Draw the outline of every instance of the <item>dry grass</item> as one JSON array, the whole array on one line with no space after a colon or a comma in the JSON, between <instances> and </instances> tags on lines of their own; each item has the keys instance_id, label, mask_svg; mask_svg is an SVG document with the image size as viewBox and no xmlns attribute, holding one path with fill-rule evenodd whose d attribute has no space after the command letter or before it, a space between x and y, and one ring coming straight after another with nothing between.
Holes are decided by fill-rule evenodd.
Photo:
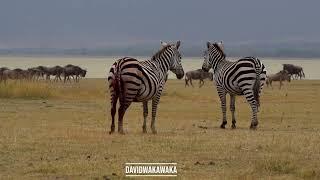
<instances>
[{"instance_id":1,"label":"dry grass","mask_svg":"<svg viewBox=\"0 0 320 180\"><path fill-rule=\"evenodd\" d=\"M0 83L0 98L14 98L33 99L45 99L51 97L52 93L51 89L47 83L43 83L27 82L18 80L16 81L10 81L5 84L4 82Z\"/></svg>"},{"instance_id":2,"label":"dry grass","mask_svg":"<svg viewBox=\"0 0 320 180\"><path fill-rule=\"evenodd\" d=\"M216 91L210 82L202 88L184 88L184 81L169 80L159 106L157 122L158 135L142 134L142 113L141 104L133 104L126 113L125 122L126 135L108 134L110 124L109 109L109 96L105 95L106 87L105 80L99 79L82 80L79 84L43 84L36 88L48 90L49 95L41 99L37 98L27 99L23 96L2 96L0 103L0 178L64 178L68 179L91 178L119 178L124 177L124 162L178 162L178 178L191 179L320 179L320 174L320 108L320 81L295 81L279 90L277 86L265 90L261 100L262 108L259 114L260 123L258 130L254 131L249 130L250 108L243 98L238 97L236 102L238 126L237 130L225 129L219 129L221 113L219 100ZM228 113L229 121L230 126L230 113Z\"/></svg>"}]
</instances>

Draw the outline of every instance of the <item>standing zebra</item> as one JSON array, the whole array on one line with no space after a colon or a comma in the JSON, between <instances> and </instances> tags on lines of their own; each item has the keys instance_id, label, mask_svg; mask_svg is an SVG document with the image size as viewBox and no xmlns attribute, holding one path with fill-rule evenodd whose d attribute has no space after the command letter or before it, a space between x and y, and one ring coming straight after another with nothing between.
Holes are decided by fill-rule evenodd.
<instances>
[{"instance_id":1,"label":"standing zebra","mask_svg":"<svg viewBox=\"0 0 320 180\"><path fill-rule=\"evenodd\" d=\"M226 56L223 50L223 46L222 42L218 43L213 43L207 42L207 51L205 54L205 58L202 69L208 72L210 68L213 68L214 73L214 77L219 97L220 97L223 116L222 123L220 127L224 128L227 123L226 114L226 94L229 93L230 95L230 108L232 115L232 128L236 128L235 109L235 95L244 95L246 99L250 105L252 110L252 119L250 127L251 129L255 129L258 124L257 114L260 104L259 100L260 94L266 78L266 71L264 66L259 59L252 57L246 57L233 62L226 60Z\"/></svg>"},{"instance_id":2,"label":"standing zebra","mask_svg":"<svg viewBox=\"0 0 320 180\"><path fill-rule=\"evenodd\" d=\"M181 62L181 55L179 51L180 41L173 44L168 44L161 41L162 48L150 60L144 61L139 61L133 58L127 57L117 60L112 66L110 70L108 79L111 98L111 111L112 121L110 134L114 132L115 128L114 118L116 113L116 106L118 98L120 102L120 106L118 110L118 132L122 134L124 133L123 128L123 117L125 112L132 102L143 102L143 112L144 120L142 128L144 133L146 133L146 123L148 112L148 101L152 99L152 114L151 129L154 134L156 133L155 122L157 107L165 83L165 79L169 70L176 74L177 78L180 79L184 77L184 71Z\"/></svg>"}]
</instances>

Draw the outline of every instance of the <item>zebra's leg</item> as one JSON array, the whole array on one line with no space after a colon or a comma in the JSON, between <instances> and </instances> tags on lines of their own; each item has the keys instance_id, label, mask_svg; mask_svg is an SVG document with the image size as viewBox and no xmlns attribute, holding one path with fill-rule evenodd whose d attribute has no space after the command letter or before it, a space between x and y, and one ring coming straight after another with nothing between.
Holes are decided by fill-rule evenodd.
<instances>
[{"instance_id":1,"label":"zebra's leg","mask_svg":"<svg viewBox=\"0 0 320 180\"><path fill-rule=\"evenodd\" d=\"M162 90L159 90L159 91L156 95L152 100L152 114L151 129L153 134L156 134L157 133L155 125L155 120L156 116L157 108L160 98Z\"/></svg>"},{"instance_id":2,"label":"zebra's leg","mask_svg":"<svg viewBox=\"0 0 320 180\"><path fill-rule=\"evenodd\" d=\"M245 94L246 99L250 106L252 110L252 117L251 122L250 129L256 129L256 128L258 124L257 114L258 110L258 106L256 100L254 99L254 95L253 90L249 90L251 91L247 91Z\"/></svg>"},{"instance_id":3,"label":"zebra's leg","mask_svg":"<svg viewBox=\"0 0 320 180\"><path fill-rule=\"evenodd\" d=\"M121 99L120 102L120 106L118 110L118 132L121 134L125 134L123 128L123 118L126 111L129 106L130 106L131 102L126 101L121 103Z\"/></svg>"},{"instance_id":4,"label":"zebra's leg","mask_svg":"<svg viewBox=\"0 0 320 180\"><path fill-rule=\"evenodd\" d=\"M221 104L222 114L223 115L222 119L222 123L220 127L220 128L224 129L226 124L227 124L226 113L226 93L223 89L222 87L217 87L219 97L220 97Z\"/></svg>"},{"instance_id":5,"label":"zebra's leg","mask_svg":"<svg viewBox=\"0 0 320 180\"><path fill-rule=\"evenodd\" d=\"M114 91L111 98L111 116L112 118L111 129L109 133L110 134L114 133L115 129L115 122L116 106L118 98L117 92Z\"/></svg>"},{"instance_id":6,"label":"zebra's leg","mask_svg":"<svg viewBox=\"0 0 320 180\"><path fill-rule=\"evenodd\" d=\"M230 93L230 110L232 114L232 126L230 126L234 129L236 128L236 124L235 111L235 95L231 95Z\"/></svg>"},{"instance_id":7,"label":"zebra's leg","mask_svg":"<svg viewBox=\"0 0 320 180\"><path fill-rule=\"evenodd\" d=\"M142 128L143 129L143 133L147 133L146 125L148 113L148 101L144 101L146 102L143 102L143 112L144 120Z\"/></svg>"}]
</instances>

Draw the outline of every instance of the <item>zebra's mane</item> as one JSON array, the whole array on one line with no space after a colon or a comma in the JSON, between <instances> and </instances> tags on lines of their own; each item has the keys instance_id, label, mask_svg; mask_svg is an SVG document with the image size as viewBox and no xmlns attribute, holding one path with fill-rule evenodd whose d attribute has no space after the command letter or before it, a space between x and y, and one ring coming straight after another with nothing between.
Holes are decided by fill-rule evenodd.
<instances>
[{"instance_id":1,"label":"zebra's mane","mask_svg":"<svg viewBox=\"0 0 320 180\"><path fill-rule=\"evenodd\" d=\"M171 45L167 45L165 46L152 56L151 60L155 60L165 51L169 48L171 47Z\"/></svg>"},{"instance_id":2,"label":"zebra's mane","mask_svg":"<svg viewBox=\"0 0 320 180\"><path fill-rule=\"evenodd\" d=\"M225 53L224 52L218 44L219 43L213 43L213 45L217 51L221 54L222 58L225 59L226 57Z\"/></svg>"}]
</instances>

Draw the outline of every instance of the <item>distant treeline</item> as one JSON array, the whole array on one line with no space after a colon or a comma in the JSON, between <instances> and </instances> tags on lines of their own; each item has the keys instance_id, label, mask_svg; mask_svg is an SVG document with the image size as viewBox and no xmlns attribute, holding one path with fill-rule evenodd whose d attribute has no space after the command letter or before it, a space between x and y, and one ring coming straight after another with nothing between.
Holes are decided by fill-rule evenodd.
<instances>
[{"instance_id":1,"label":"distant treeline","mask_svg":"<svg viewBox=\"0 0 320 180\"><path fill-rule=\"evenodd\" d=\"M225 49L227 56L232 57L254 56L263 57L286 57L309 58L320 58L320 42L318 43L278 43L274 44L270 43L266 44L250 44L232 45L228 45L228 43L225 43ZM0 55L67 55L90 56L150 56L158 50L159 45L149 44L140 45L121 46L102 48L81 48L69 49L47 48L26 48L4 49L0 49ZM183 44L181 51L185 57L202 57L203 55L204 45L193 45Z\"/></svg>"}]
</instances>

